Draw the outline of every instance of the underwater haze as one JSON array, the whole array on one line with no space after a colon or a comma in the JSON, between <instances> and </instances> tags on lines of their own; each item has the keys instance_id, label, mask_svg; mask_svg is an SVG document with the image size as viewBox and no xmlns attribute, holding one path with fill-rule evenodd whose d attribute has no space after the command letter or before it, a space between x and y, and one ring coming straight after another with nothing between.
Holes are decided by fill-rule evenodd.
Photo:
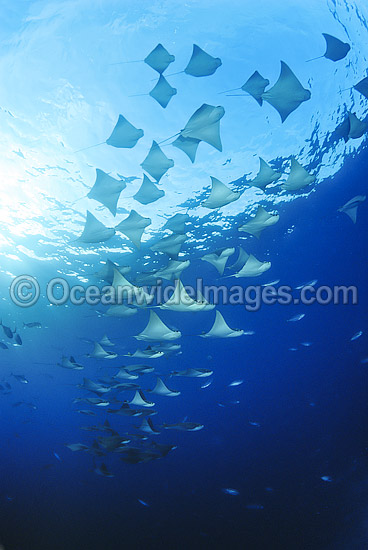
<instances>
[{"instance_id":1,"label":"underwater haze","mask_svg":"<svg viewBox=\"0 0 368 550\"><path fill-rule=\"evenodd\" d=\"M367 259L368 202L366 198L368 163L368 6L364 0L237 0L225 1L103 0L2 0L0 27L0 412L0 550L109 550L132 549L361 550L368 547L368 406Z\"/></svg>"}]
</instances>

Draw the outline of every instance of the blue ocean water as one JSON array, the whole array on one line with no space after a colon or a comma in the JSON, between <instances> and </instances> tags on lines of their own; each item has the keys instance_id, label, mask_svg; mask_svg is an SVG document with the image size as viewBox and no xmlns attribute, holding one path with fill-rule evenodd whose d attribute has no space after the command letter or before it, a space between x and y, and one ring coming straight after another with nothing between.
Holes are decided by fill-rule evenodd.
<instances>
[{"instance_id":1,"label":"blue ocean water","mask_svg":"<svg viewBox=\"0 0 368 550\"><path fill-rule=\"evenodd\" d=\"M365 193L368 162L366 136L345 142L332 136L349 111L366 120L368 100L355 91L341 92L367 75L367 7L361 2L287 2L282 6L265 2L198 3L109 2L19 2L4 7L0 69L4 84L0 93L2 128L2 169L0 225L2 323L21 336L20 346L3 331L1 357L0 542L6 550L231 548L248 549L364 549L368 543L366 513L368 505L367 436L367 203L360 203L356 225L339 209L352 198ZM203 339L198 336L212 327L214 312L183 313L157 310L169 328L181 331L180 351L154 360L131 359L125 354L148 345L133 338L145 328L150 314L143 310L127 320L102 316L103 306L51 305L45 294L47 282L61 276L70 284L103 284L95 274L107 259L131 267L129 281L167 262L168 256L149 250L162 235L163 222L177 212L189 214L188 238L178 258L192 262L182 275L183 284L194 285L200 277L208 285L257 285L277 280L294 288L317 279L315 286L354 285L358 290L358 304L262 305L259 311L247 311L243 305L217 305L230 327L252 333L238 338ZM161 147L176 164L161 181L166 197L145 207L132 199L142 180L141 164L154 138L161 141L179 131L193 112L203 103L226 107L221 125L222 153L202 143L194 164L169 145ZM155 402L154 426L161 433L141 442L134 439L142 420L108 413L134 397L134 391L109 392L109 407L73 402L74 398L98 396L77 387L85 377L95 381L112 376L120 366L143 363L156 370L137 379L147 398ZM141 62L116 66L109 64L142 59L161 41L177 57L170 74L183 69L196 42L224 63L214 75L201 79L178 74L169 81L179 90L165 111L149 97L129 97L149 90L155 73ZM281 58L287 61L312 96L283 122L270 105L258 106L252 99L226 97L218 92L238 86L256 69L276 82ZM84 227L87 209L109 228L123 220L132 208L152 220L139 251L121 233L106 242L88 245L75 242ZM257 174L259 155L288 175L291 155L317 177L316 183L296 194L273 187L264 193L246 184ZM224 247L242 247L258 259L272 262L270 271L257 278L223 279L214 267L199 258ZM102 426L106 419L120 435L134 434L129 446L152 451L155 442L176 447L165 456L135 465L123 461L124 451L93 453L92 441L109 433L84 431L81 427ZM94 183L96 167L128 182L120 198L116 219L98 203L84 197ZM120 112L146 134L133 150L116 150L106 145L75 153L108 137ZM25 309L12 303L9 290L12 280L23 273L38 279L42 294L36 305ZM200 204L209 195L210 175L243 193L239 200L209 214ZM279 214L280 220L257 239L237 230L260 205ZM347 58L335 63L325 59L304 63L324 52L323 32L329 32L352 44ZM117 359L99 360L86 357L105 333L114 344ZM209 387L206 378L175 377L169 373L192 368L213 370ZM179 396L170 398L145 392L155 385L158 374ZM198 432L167 430L162 425L191 421L205 426ZM72 357L86 368L74 371L58 367L63 355ZM88 452L72 452L66 444L86 444ZM102 462L113 477L98 476ZM94 417L77 413L80 409L93 411ZM38 321L40 328L22 325ZM298 322L288 320L304 313Z\"/></svg>"}]
</instances>

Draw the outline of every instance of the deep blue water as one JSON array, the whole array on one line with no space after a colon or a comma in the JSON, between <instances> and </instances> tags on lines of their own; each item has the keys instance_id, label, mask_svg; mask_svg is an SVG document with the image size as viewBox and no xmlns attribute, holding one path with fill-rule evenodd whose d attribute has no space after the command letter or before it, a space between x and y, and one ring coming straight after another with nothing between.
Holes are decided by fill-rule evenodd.
<instances>
[{"instance_id":1,"label":"deep blue water","mask_svg":"<svg viewBox=\"0 0 368 550\"><path fill-rule=\"evenodd\" d=\"M368 162L366 150L348 161L332 181L325 181L307 201L301 199L280 209L280 224L264 236L263 251L275 247L273 275L294 286L317 277L320 284L353 284L359 287L359 304L354 306L263 306L258 313L246 312L242 306L232 307L231 325L255 331L255 335L232 340L200 340L194 335L210 325L205 313L183 315L179 324L184 335L181 355L159 360L158 371L164 373L177 368L202 367L214 369L213 385L200 390L201 380L170 378L171 386L183 392L177 399L157 397L159 415L153 417L154 424L181 421L185 416L206 426L202 431L191 433L164 431L158 441L178 445L165 459L130 466L112 455L105 460L115 477L111 480L95 476L90 455L69 452L64 443L91 441L92 435L78 427L104 421L108 413L95 407L98 416L90 418L73 413L72 398L82 393L70 385L80 382L84 373L64 371L56 366L36 365L43 362L57 363L62 348L86 366L90 378L112 371L83 356L90 348L77 337L100 338L105 331L121 350L127 346L124 334L134 334L141 321L95 319L85 307L79 311L31 312L34 317L48 326L49 330L23 329L23 348L2 351L2 379L11 382L12 392L1 397L2 430L0 490L1 538L6 549L97 548L256 548L364 548L367 542L365 519L368 504L367 471L367 365L359 363L367 354L367 333L351 343L352 334L367 327L366 260L368 249L365 237L368 224L365 207L361 207L357 224L335 211L348 198L364 191ZM113 428L124 431L137 421L109 415ZM22 399L37 404L37 411L11 405ZM19 384L9 373L17 371L29 378L29 385ZM201 266L201 274L216 284L215 270ZM287 319L299 312L307 314L300 322L288 323ZM245 380L239 387L227 387L233 379ZM223 488L236 488L238 495L224 494ZM146 374L145 387L150 387L155 377ZM174 323L175 314L166 313L165 321ZM237 244L237 234L232 233L228 244ZM296 228L290 235L285 231L297 220ZM196 268L191 266L189 279L196 276ZM332 482L323 482L320 476L331 476ZM299 346L306 341L313 343L310 347ZM33 318L27 310L27 322ZM255 241L254 252L261 245Z\"/></svg>"},{"instance_id":2,"label":"deep blue water","mask_svg":"<svg viewBox=\"0 0 368 550\"><path fill-rule=\"evenodd\" d=\"M356 225L339 209L354 196L366 194L368 166L367 134L344 143L334 132L351 111L367 123L367 98L350 88L366 75L368 10L359 0L288 0L282 3L257 0L222 2L177 2L113 0L18 1L3 4L0 25L0 274L0 320L23 338L19 347L0 329L0 375L0 550L183 550L192 549L287 550L362 550L368 547L368 453L367 201L360 203ZM102 284L95 274L107 259L132 267L126 278L138 284L140 274L167 263L165 254L153 254L149 247L161 237L163 223L176 212L189 212L188 236L178 259L192 262L182 275L183 285L193 285L200 278L208 285L263 284L276 279L294 288L314 279L317 286L355 285L359 297L357 305L262 305L259 311L246 311L243 305L217 304L230 327L253 333L237 338L202 339L198 336L211 328L215 312L183 313L157 310L166 325L182 332L181 351L156 360L130 359L126 354L147 345L134 339L147 325L148 310L125 320L106 317L102 306L50 305L44 293L49 279L62 276L70 284ZM107 411L134 397L134 391L108 392L109 408L73 402L74 398L97 396L78 387L85 377L95 381L112 376L120 366L140 363L156 367L137 381L158 410L152 421L159 434L137 443L141 418L120 417ZM283 123L270 103L259 107L252 98L234 98L218 92L238 86L257 68L274 84L283 58L312 95ZM176 134L194 111L204 103L223 106L226 114L221 122L222 152L202 142L194 164L164 138ZM133 208L152 219L139 252L121 233L95 246L75 241L83 229L88 209L108 227L115 227ZM131 446L152 449L152 441L176 447L164 457L135 465L122 461L125 452L93 454L93 441L108 434L80 429L103 424L107 420L119 435L133 434ZM240 247L273 265L259 278L224 279L200 257L223 247ZM292 156L317 177L315 184L297 193L287 193L274 186L262 193L246 184L257 174L259 154L287 177ZM133 199L142 179L141 163L154 140L165 140L162 150L176 162L160 182L166 197L146 207ZM141 61L159 41L177 56L168 80L179 90L165 111L148 94L155 72ZM116 218L96 201L85 198L95 181L97 167L128 183L119 200ZM94 145L109 136L120 112L146 133L132 150ZM13 278L26 273L38 279L43 295L35 306L22 309L11 302L8 289ZM182 73L195 42L222 60L222 67L208 78L195 78ZM201 204L208 196L211 175L243 194L239 200L209 213ZM259 240L237 230L260 205L281 215L278 224L266 229ZM304 62L323 53L323 32L330 32L351 44L350 55L336 63L326 59ZM106 333L119 357L112 360L96 360L86 356ZM208 378L171 377L170 372L190 368L213 369L211 385L201 388ZM154 387L157 374L180 396L164 397L146 392ZM205 427L196 433L163 429L163 423L196 422ZM69 370L59 367L62 356L73 356L85 370ZM86 444L87 452L72 452L66 444ZM102 463L114 477L96 475ZM38 321L42 328L24 328L24 324ZM93 411L94 417L77 413L80 409ZM305 316L295 323L288 320L301 313Z\"/></svg>"}]
</instances>

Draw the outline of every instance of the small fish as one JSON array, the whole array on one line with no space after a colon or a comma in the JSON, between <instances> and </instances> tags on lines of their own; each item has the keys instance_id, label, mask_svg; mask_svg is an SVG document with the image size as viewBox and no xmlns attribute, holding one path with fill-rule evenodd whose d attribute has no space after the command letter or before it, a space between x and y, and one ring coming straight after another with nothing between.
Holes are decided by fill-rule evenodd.
<instances>
[{"instance_id":1,"label":"small fish","mask_svg":"<svg viewBox=\"0 0 368 550\"><path fill-rule=\"evenodd\" d=\"M302 342L301 345L305 347L309 347L313 344L310 342Z\"/></svg>"},{"instance_id":2,"label":"small fish","mask_svg":"<svg viewBox=\"0 0 368 550\"><path fill-rule=\"evenodd\" d=\"M250 421L249 422L250 425L255 427L259 427L261 426L258 422Z\"/></svg>"},{"instance_id":3,"label":"small fish","mask_svg":"<svg viewBox=\"0 0 368 550\"><path fill-rule=\"evenodd\" d=\"M321 476L321 480L325 481L326 482L331 482L333 481L332 477L328 476Z\"/></svg>"},{"instance_id":4,"label":"small fish","mask_svg":"<svg viewBox=\"0 0 368 550\"><path fill-rule=\"evenodd\" d=\"M15 341L15 345L20 346L22 345L22 340L19 334L17 333L16 332L14 337Z\"/></svg>"},{"instance_id":5,"label":"small fish","mask_svg":"<svg viewBox=\"0 0 368 550\"><path fill-rule=\"evenodd\" d=\"M57 460L61 462L62 461L59 455L55 452L53 454Z\"/></svg>"},{"instance_id":6,"label":"small fish","mask_svg":"<svg viewBox=\"0 0 368 550\"><path fill-rule=\"evenodd\" d=\"M138 499L138 502L144 506L147 507L151 506L148 504L148 503L140 499Z\"/></svg>"},{"instance_id":7,"label":"small fish","mask_svg":"<svg viewBox=\"0 0 368 550\"><path fill-rule=\"evenodd\" d=\"M273 286L277 285L280 281L280 279L275 279L277 280L274 280L270 282L262 284L263 287L272 286Z\"/></svg>"},{"instance_id":8,"label":"small fish","mask_svg":"<svg viewBox=\"0 0 368 550\"><path fill-rule=\"evenodd\" d=\"M305 317L305 314L298 314L294 316L287 320L289 322L295 322L299 321Z\"/></svg>"},{"instance_id":9,"label":"small fish","mask_svg":"<svg viewBox=\"0 0 368 550\"><path fill-rule=\"evenodd\" d=\"M361 359L360 363L363 364L368 364L368 357Z\"/></svg>"},{"instance_id":10,"label":"small fish","mask_svg":"<svg viewBox=\"0 0 368 550\"><path fill-rule=\"evenodd\" d=\"M14 338L13 337L13 333L12 330L8 327L4 325L3 325L2 321L0 321L0 325L1 325L6 336L10 339Z\"/></svg>"},{"instance_id":11,"label":"small fish","mask_svg":"<svg viewBox=\"0 0 368 550\"><path fill-rule=\"evenodd\" d=\"M23 321L23 327L26 328L42 328L42 327L41 323L37 322L24 323Z\"/></svg>"},{"instance_id":12,"label":"small fish","mask_svg":"<svg viewBox=\"0 0 368 550\"><path fill-rule=\"evenodd\" d=\"M206 382L202 385L201 384L201 389L204 389L208 387L212 384L213 380L210 380Z\"/></svg>"},{"instance_id":13,"label":"small fish","mask_svg":"<svg viewBox=\"0 0 368 550\"><path fill-rule=\"evenodd\" d=\"M318 280L312 280L295 287L296 290L300 290L308 286L314 287L317 284Z\"/></svg>"},{"instance_id":14,"label":"small fish","mask_svg":"<svg viewBox=\"0 0 368 550\"><path fill-rule=\"evenodd\" d=\"M288 349L290 350L289 351L295 352L298 351L298 348L292 347Z\"/></svg>"},{"instance_id":15,"label":"small fish","mask_svg":"<svg viewBox=\"0 0 368 550\"><path fill-rule=\"evenodd\" d=\"M218 406L222 408L225 408L225 405L221 403L217 403Z\"/></svg>"},{"instance_id":16,"label":"small fish","mask_svg":"<svg viewBox=\"0 0 368 550\"><path fill-rule=\"evenodd\" d=\"M233 495L231 496L236 496L240 494L238 490L231 488L225 488L221 490L226 494Z\"/></svg>"},{"instance_id":17,"label":"small fish","mask_svg":"<svg viewBox=\"0 0 368 550\"><path fill-rule=\"evenodd\" d=\"M228 385L228 387L235 387L240 385L243 384L244 380L238 379L240 380L235 380Z\"/></svg>"},{"instance_id":18,"label":"small fish","mask_svg":"<svg viewBox=\"0 0 368 550\"><path fill-rule=\"evenodd\" d=\"M9 349L7 345L5 343L1 342L0 343L0 348L3 349Z\"/></svg>"},{"instance_id":19,"label":"small fish","mask_svg":"<svg viewBox=\"0 0 368 550\"><path fill-rule=\"evenodd\" d=\"M248 335L254 335L255 333L256 332L251 330L249 331L245 331L244 330L243 335L247 336Z\"/></svg>"},{"instance_id":20,"label":"small fish","mask_svg":"<svg viewBox=\"0 0 368 550\"><path fill-rule=\"evenodd\" d=\"M28 380L22 375L13 374L13 373L10 375L17 379L20 383L27 384L28 384Z\"/></svg>"},{"instance_id":21,"label":"small fish","mask_svg":"<svg viewBox=\"0 0 368 550\"><path fill-rule=\"evenodd\" d=\"M363 331L359 331L353 335L350 340L353 341L354 341L361 337L363 333Z\"/></svg>"}]
</instances>

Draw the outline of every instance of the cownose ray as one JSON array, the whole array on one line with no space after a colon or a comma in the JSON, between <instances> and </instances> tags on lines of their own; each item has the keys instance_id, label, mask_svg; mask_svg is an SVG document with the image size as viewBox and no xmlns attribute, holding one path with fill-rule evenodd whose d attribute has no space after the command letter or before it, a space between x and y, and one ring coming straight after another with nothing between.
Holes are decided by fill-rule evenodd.
<instances>
[{"instance_id":1,"label":"cownose ray","mask_svg":"<svg viewBox=\"0 0 368 550\"><path fill-rule=\"evenodd\" d=\"M359 195L354 197L345 204L340 208L339 207L338 212L342 212L348 215L349 217L353 222L355 225L357 218L357 210L359 205L366 200L366 196L362 195Z\"/></svg>"},{"instance_id":2,"label":"cownose ray","mask_svg":"<svg viewBox=\"0 0 368 550\"><path fill-rule=\"evenodd\" d=\"M190 138L191 137L186 138L181 135L179 135L176 140L172 142L173 146L181 150L188 156L192 163L196 162L195 161L198 146L201 140L200 139Z\"/></svg>"},{"instance_id":3,"label":"cownose ray","mask_svg":"<svg viewBox=\"0 0 368 550\"><path fill-rule=\"evenodd\" d=\"M277 172L270 167L261 157L259 157L260 163L260 168L258 173L256 177L252 180L246 183L252 186L257 187L263 190L268 185L276 181L280 178L282 174Z\"/></svg>"},{"instance_id":4,"label":"cownose ray","mask_svg":"<svg viewBox=\"0 0 368 550\"><path fill-rule=\"evenodd\" d=\"M274 86L266 91L262 95L262 99L271 104L278 112L283 123L287 118L287 117L303 103L311 98L311 92L304 88L293 72L285 62L281 61L281 70L279 78Z\"/></svg>"},{"instance_id":5,"label":"cownose ray","mask_svg":"<svg viewBox=\"0 0 368 550\"><path fill-rule=\"evenodd\" d=\"M115 228L108 228L94 216L91 212L87 210L86 220L84 229L81 235L77 238L75 242L88 243L98 243L106 241L115 235Z\"/></svg>"},{"instance_id":6,"label":"cownose ray","mask_svg":"<svg viewBox=\"0 0 368 550\"><path fill-rule=\"evenodd\" d=\"M297 191L315 182L316 176L308 173L306 169L293 157L291 159L291 169L287 179L281 186L283 190L290 191Z\"/></svg>"},{"instance_id":7,"label":"cownose ray","mask_svg":"<svg viewBox=\"0 0 368 550\"><path fill-rule=\"evenodd\" d=\"M72 451L72 452L83 451L88 451L89 449L89 447L84 444L80 443L75 443L73 444L66 444L64 445Z\"/></svg>"},{"instance_id":8,"label":"cownose ray","mask_svg":"<svg viewBox=\"0 0 368 550\"><path fill-rule=\"evenodd\" d=\"M145 63L160 74L164 72L171 63L175 61L175 56L169 53L163 45L160 43L143 59L131 61L125 61L111 64L114 65L137 63L143 62Z\"/></svg>"},{"instance_id":9,"label":"cownose ray","mask_svg":"<svg viewBox=\"0 0 368 550\"><path fill-rule=\"evenodd\" d=\"M149 153L141 164L141 167L152 177L158 182L168 170L174 166L174 161L170 159L165 155L156 141L153 141Z\"/></svg>"},{"instance_id":10,"label":"cownose ray","mask_svg":"<svg viewBox=\"0 0 368 550\"><path fill-rule=\"evenodd\" d=\"M157 381L155 387L151 390L146 390L148 391L155 394L168 397L175 397L180 395L181 393L180 391L170 390L165 384L162 380L161 378L157 377Z\"/></svg>"},{"instance_id":11,"label":"cownose ray","mask_svg":"<svg viewBox=\"0 0 368 550\"><path fill-rule=\"evenodd\" d=\"M129 317L136 314L139 311L135 308L130 307L123 304L119 304L121 305L116 305L110 306L104 314L105 315L107 316L120 318Z\"/></svg>"},{"instance_id":12,"label":"cownose ray","mask_svg":"<svg viewBox=\"0 0 368 550\"><path fill-rule=\"evenodd\" d=\"M161 74L158 81L154 87L149 94L152 98L156 100L162 108L166 108L172 97L177 94L177 89L171 86L165 78Z\"/></svg>"},{"instance_id":13,"label":"cownose ray","mask_svg":"<svg viewBox=\"0 0 368 550\"><path fill-rule=\"evenodd\" d=\"M218 150L222 152L222 145L220 135L220 122L226 112L222 106L215 106L204 104L195 111L188 121L184 129L179 132L180 136L185 139L190 138L195 140L204 141ZM191 148L191 155L188 154L188 148L181 147L182 141L181 144L176 142L175 146L182 149L192 160L193 152Z\"/></svg>"},{"instance_id":14,"label":"cownose ray","mask_svg":"<svg viewBox=\"0 0 368 550\"><path fill-rule=\"evenodd\" d=\"M94 185L87 195L88 198L96 200L102 204L115 216L117 211L117 205L121 192L126 188L126 184L123 181L115 179L100 169L96 169L96 179Z\"/></svg>"},{"instance_id":15,"label":"cownose ray","mask_svg":"<svg viewBox=\"0 0 368 550\"><path fill-rule=\"evenodd\" d=\"M186 231L186 224L189 220L190 218L188 214L183 214L177 213L166 221L166 222L162 229L165 230L169 230L173 232L174 233L184 234Z\"/></svg>"},{"instance_id":16,"label":"cownose ray","mask_svg":"<svg viewBox=\"0 0 368 550\"><path fill-rule=\"evenodd\" d=\"M336 133L339 138L342 137L346 143L351 139L357 139L363 136L367 129L367 123L361 120L352 112L348 111L348 113L346 117L343 121L336 129Z\"/></svg>"},{"instance_id":17,"label":"cownose ray","mask_svg":"<svg viewBox=\"0 0 368 550\"><path fill-rule=\"evenodd\" d=\"M129 405L134 405L146 407L152 407L156 404L155 403L148 401L141 390L137 390L133 398L129 403Z\"/></svg>"},{"instance_id":18,"label":"cownose ray","mask_svg":"<svg viewBox=\"0 0 368 550\"><path fill-rule=\"evenodd\" d=\"M166 309L179 312L198 312L200 311L214 309L216 305L210 304L200 295L200 301L196 301L190 297L180 279L175 280L175 286L174 291L170 298L164 303L160 305L160 309Z\"/></svg>"},{"instance_id":19,"label":"cownose ray","mask_svg":"<svg viewBox=\"0 0 368 550\"><path fill-rule=\"evenodd\" d=\"M139 189L132 198L144 205L147 205L156 201L164 196L165 194L164 190L158 189L155 183L150 180L145 174L142 183Z\"/></svg>"},{"instance_id":20,"label":"cownose ray","mask_svg":"<svg viewBox=\"0 0 368 550\"><path fill-rule=\"evenodd\" d=\"M172 280L172 278L179 278L183 270L188 268L190 264L190 260L180 261L171 259L166 266L160 269L155 272L155 277L159 278L163 278L167 280Z\"/></svg>"},{"instance_id":21,"label":"cownose ray","mask_svg":"<svg viewBox=\"0 0 368 550\"><path fill-rule=\"evenodd\" d=\"M234 274L229 276L230 277L242 278L243 277L253 277L258 276L271 268L271 262L262 262L257 259L251 254L250 254L241 269Z\"/></svg>"},{"instance_id":22,"label":"cownose ray","mask_svg":"<svg viewBox=\"0 0 368 550\"><path fill-rule=\"evenodd\" d=\"M138 348L134 353L129 353L125 354L125 357L132 357L140 359L158 359L163 356L171 354L171 350L167 350L162 343L155 345L154 349L150 346L143 350ZM125 367L130 373L130 364L129 367ZM144 366L144 368L152 368L153 371L153 367ZM150 370L145 372L151 372Z\"/></svg>"},{"instance_id":23,"label":"cownose ray","mask_svg":"<svg viewBox=\"0 0 368 550\"><path fill-rule=\"evenodd\" d=\"M182 261L178 260L170 259L167 266L161 268L147 273L143 273L142 275L137 278L137 281L147 283L145 284L154 283L161 278L168 280L172 280L174 278L179 278L183 270L190 266L190 260Z\"/></svg>"},{"instance_id":24,"label":"cownose ray","mask_svg":"<svg viewBox=\"0 0 368 550\"><path fill-rule=\"evenodd\" d=\"M241 87L228 90L220 93L225 93L238 90L242 90L254 98L261 107L263 103L262 93L263 94L266 87L270 84L269 80L262 77L258 71L255 71L249 78ZM241 96L242 94L236 94Z\"/></svg>"},{"instance_id":25,"label":"cownose ray","mask_svg":"<svg viewBox=\"0 0 368 550\"><path fill-rule=\"evenodd\" d=\"M171 424L164 423L162 428L168 429L172 429L182 431L198 431L204 428L203 424L187 421L183 422L182 422Z\"/></svg>"},{"instance_id":26,"label":"cownose ray","mask_svg":"<svg viewBox=\"0 0 368 550\"><path fill-rule=\"evenodd\" d=\"M128 382L120 382L114 379L108 379L104 378L106 379L101 379L99 380L100 382L110 386L111 389L118 389L120 393L120 391L125 391L135 389L139 389L139 385L134 383Z\"/></svg>"},{"instance_id":27,"label":"cownose ray","mask_svg":"<svg viewBox=\"0 0 368 550\"><path fill-rule=\"evenodd\" d=\"M83 384L80 384L76 387L92 392L92 393L101 394L107 393L111 390L110 389L109 387L105 387L100 384L95 383L95 382L88 378L84 377L83 380Z\"/></svg>"},{"instance_id":28,"label":"cownose ray","mask_svg":"<svg viewBox=\"0 0 368 550\"><path fill-rule=\"evenodd\" d=\"M192 55L184 71L187 74L196 77L202 77L209 76L215 73L218 68L222 65L221 58L216 58L207 53L197 45L193 43L193 48Z\"/></svg>"},{"instance_id":29,"label":"cownose ray","mask_svg":"<svg viewBox=\"0 0 368 550\"><path fill-rule=\"evenodd\" d=\"M138 374L131 373L126 370L125 367L121 367L118 372L114 375L114 378L132 380L140 378Z\"/></svg>"},{"instance_id":30,"label":"cownose ray","mask_svg":"<svg viewBox=\"0 0 368 550\"><path fill-rule=\"evenodd\" d=\"M351 48L351 46L347 43L345 43L339 39L331 35L326 33L322 33L323 36L326 42L326 49L325 53L321 56L308 60L306 61L313 61L324 57L335 62L340 60L346 57Z\"/></svg>"},{"instance_id":31,"label":"cownose ray","mask_svg":"<svg viewBox=\"0 0 368 550\"><path fill-rule=\"evenodd\" d=\"M162 456L163 457L167 456L168 453L177 448L177 446L169 444L164 444L160 443L160 444L154 441L152 441L152 444L154 447Z\"/></svg>"},{"instance_id":32,"label":"cownose ray","mask_svg":"<svg viewBox=\"0 0 368 550\"><path fill-rule=\"evenodd\" d=\"M103 399L100 397L92 398L94 397L90 397L86 398L74 398L73 403L81 402L85 402L94 405L98 407L105 407L107 406L111 403L105 399Z\"/></svg>"},{"instance_id":33,"label":"cownose ray","mask_svg":"<svg viewBox=\"0 0 368 550\"><path fill-rule=\"evenodd\" d=\"M243 266L249 257L249 255L240 245L239 247L239 252L238 257L235 263L230 266L228 266L229 268L235 271L239 271L242 266Z\"/></svg>"},{"instance_id":34,"label":"cownose ray","mask_svg":"<svg viewBox=\"0 0 368 550\"><path fill-rule=\"evenodd\" d=\"M154 296L149 294L139 287L127 280L119 271L115 269L113 281L111 287L106 293L112 292L116 303L116 300L120 306L121 302L125 299L129 305L133 305L139 307L145 307L151 304L154 299Z\"/></svg>"},{"instance_id":35,"label":"cownose ray","mask_svg":"<svg viewBox=\"0 0 368 550\"><path fill-rule=\"evenodd\" d=\"M138 429L140 429L139 430L152 435L156 435L160 434L160 432L154 428L152 420L149 418L144 418L142 421L142 422Z\"/></svg>"},{"instance_id":36,"label":"cownose ray","mask_svg":"<svg viewBox=\"0 0 368 550\"><path fill-rule=\"evenodd\" d=\"M218 251L214 253L207 254L200 259L207 262L216 268L220 275L224 275L223 274L229 257L235 253L235 248L225 248L225 249Z\"/></svg>"},{"instance_id":37,"label":"cownose ray","mask_svg":"<svg viewBox=\"0 0 368 550\"><path fill-rule=\"evenodd\" d=\"M95 341L93 353L87 354L87 357L91 358L100 359L113 359L117 357L117 353L111 352L104 350L100 343L96 342Z\"/></svg>"},{"instance_id":38,"label":"cownose ray","mask_svg":"<svg viewBox=\"0 0 368 550\"><path fill-rule=\"evenodd\" d=\"M112 342L110 340L106 334L101 338L101 340L99 342L100 345L108 347L112 347L116 345Z\"/></svg>"},{"instance_id":39,"label":"cownose ray","mask_svg":"<svg viewBox=\"0 0 368 550\"><path fill-rule=\"evenodd\" d=\"M239 231L248 233L260 239L261 232L268 227L272 226L279 221L279 215L270 214L260 205L257 210L256 215L248 222L238 228Z\"/></svg>"},{"instance_id":40,"label":"cownose ray","mask_svg":"<svg viewBox=\"0 0 368 550\"><path fill-rule=\"evenodd\" d=\"M131 266L120 266L111 260L107 259L103 266L99 271L95 273L95 275L106 282L111 283L113 279L114 271L112 270L116 269L123 274L128 274L131 270Z\"/></svg>"},{"instance_id":41,"label":"cownose ray","mask_svg":"<svg viewBox=\"0 0 368 550\"><path fill-rule=\"evenodd\" d=\"M167 68L171 63L175 61L175 56L171 54L163 47L161 43L160 43L145 57L144 62L156 71L161 75Z\"/></svg>"},{"instance_id":42,"label":"cownose ray","mask_svg":"<svg viewBox=\"0 0 368 550\"><path fill-rule=\"evenodd\" d=\"M363 136L363 135L367 130L367 123L363 121L360 120L355 114L356 113L349 112L348 114L349 122L349 126L348 139L357 139Z\"/></svg>"},{"instance_id":43,"label":"cownose ray","mask_svg":"<svg viewBox=\"0 0 368 550\"><path fill-rule=\"evenodd\" d=\"M159 79L153 89L148 93L139 94L135 94L129 97L150 96L157 101L162 108L166 108L170 101L173 96L177 94L177 89L172 87L164 77L160 75Z\"/></svg>"},{"instance_id":44,"label":"cownose ray","mask_svg":"<svg viewBox=\"0 0 368 550\"><path fill-rule=\"evenodd\" d=\"M202 307L202 311L208 311L214 309L215 306L207 301L206 299L199 289L197 291L197 301Z\"/></svg>"},{"instance_id":45,"label":"cownose ray","mask_svg":"<svg viewBox=\"0 0 368 550\"><path fill-rule=\"evenodd\" d=\"M365 97L368 99L368 77L367 77L363 79L355 85L352 87L355 89Z\"/></svg>"},{"instance_id":46,"label":"cownose ray","mask_svg":"<svg viewBox=\"0 0 368 550\"><path fill-rule=\"evenodd\" d=\"M156 313L151 309L149 321L147 325L143 331L134 337L138 340L151 341L170 341L175 340L181 337L181 332L177 330L172 330L166 326Z\"/></svg>"},{"instance_id":47,"label":"cownose ray","mask_svg":"<svg viewBox=\"0 0 368 550\"><path fill-rule=\"evenodd\" d=\"M173 371L171 372L171 376L191 377L194 378L203 378L211 376L213 373L213 371L208 369L196 368L188 368L188 369L181 371Z\"/></svg>"},{"instance_id":48,"label":"cownose ray","mask_svg":"<svg viewBox=\"0 0 368 550\"><path fill-rule=\"evenodd\" d=\"M116 414L120 416L128 416L133 417L142 416L142 414L141 410L135 409L130 408L129 404L125 402L124 402L120 408L121 409L107 409L107 413L114 414Z\"/></svg>"},{"instance_id":49,"label":"cownose ray","mask_svg":"<svg viewBox=\"0 0 368 550\"><path fill-rule=\"evenodd\" d=\"M105 144L117 148L132 148L135 146L139 139L143 137L144 133L142 129L139 129L132 125L124 116L120 114L117 122L109 138L105 141L76 151L76 153L80 152Z\"/></svg>"},{"instance_id":50,"label":"cownose ray","mask_svg":"<svg viewBox=\"0 0 368 550\"><path fill-rule=\"evenodd\" d=\"M234 192L223 183L219 180L217 178L211 177L212 188L209 196L202 204L202 206L210 209L214 209L222 207L235 201L239 199L242 193L238 192Z\"/></svg>"},{"instance_id":51,"label":"cownose ray","mask_svg":"<svg viewBox=\"0 0 368 550\"><path fill-rule=\"evenodd\" d=\"M62 356L62 358L61 363L58 363L58 365L64 368L70 369L73 370L83 370L84 368L85 367L75 362L74 358L72 357L71 356L69 360L66 356Z\"/></svg>"},{"instance_id":52,"label":"cownose ray","mask_svg":"<svg viewBox=\"0 0 368 550\"><path fill-rule=\"evenodd\" d=\"M151 224L151 218L146 218L140 215L134 210L132 209L128 217L117 225L114 229L122 233L139 249L141 245L141 241L145 228Z\"/></svg>"},{"instance_id":53,"label":"cownose ray","mask_svg":"<svg viewBox=\"0 0 368 550\"><path fill-rule=\"evenodd\" d=\"M153 349L149 346L146 350L138 349L133 353L128 353L123 356L144 359L156 359L160 358L164 356L164 352Z\"/></svg>"},{"instance_id":54,"label":"cownose ray","mask_svg":"<svg viewBox=\"0 0 368 550\"><path fill-rule=\"evenodd\" d=\"M216 315L215 320L211 329L206 333L199 335L203 338L226 338L242 336L245 332L243 330L231 329L227 324L224 318L220 312L216 309Z\"/></svg>"},{"instance_id":55,"label":"cownose ray","mask_svg":"<svg viewBox=\"0 0 368 550\"><path fill-rule=\"evenodd\" d=\"M141 364L136 364L134 365L129 365L124 367L125 370L131 373L147 374L151 373L155 370L154 367L149 366Z\"/></svg>"},{"instance_id":56,"label":"cownose ray","mask_svg":"<svg viewBox=\"0 0 368 550\"><path fill-rule=\"evenodd\" d=\"M97 438L98 443L108 452L112 452L117 451L124 445L128 444L130 441L130 439L125 437L118 435L101 436Z\"/></svg>"},{"instance_id":57,"label":"cownose ray","mask_svg":"<svg viewBox=\"0 0 368 550\"><path fill-rule=\"evenodd\" d=\"M167 355L173 352L179 351L181 348L181 344L168 342L162 342L164 343L155 344L155 349L158 350L162 351Z\"/></svg>"},{"instance_id":58,"label":"cownose ray","mask_svg":"<svg viewBox=\"0 0 368 550\"><path fill-rule=\"evenodd\" d=\"M164 237L156 243L150 247L152 251L165 253L170 256L174 256L178 255L181 249L182 245L186 242L187 238L188 238L186 234L173 234L166 237Z\"/></svg>"}]
</instances>

